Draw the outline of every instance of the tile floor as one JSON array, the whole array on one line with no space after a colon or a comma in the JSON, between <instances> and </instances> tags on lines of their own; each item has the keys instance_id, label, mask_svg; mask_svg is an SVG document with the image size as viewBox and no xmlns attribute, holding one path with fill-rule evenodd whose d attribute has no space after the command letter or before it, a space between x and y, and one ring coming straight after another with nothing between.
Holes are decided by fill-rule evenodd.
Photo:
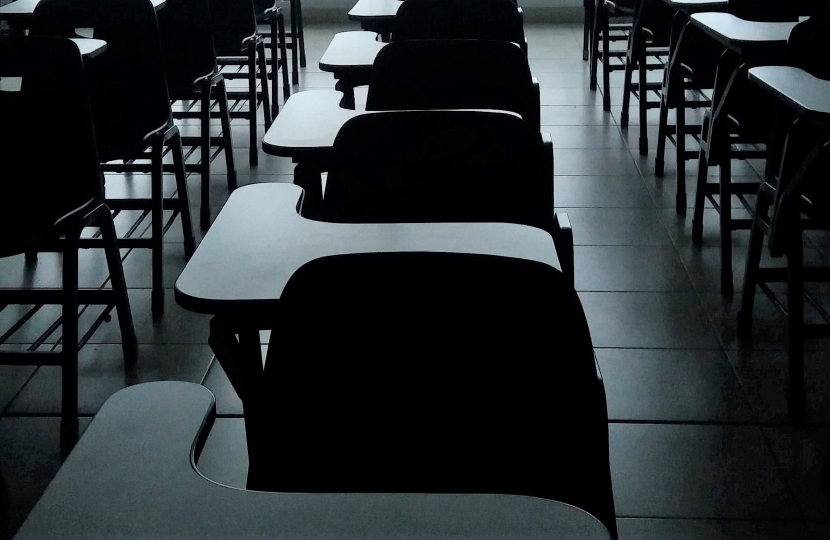
<instances>
[{"instance_id":1,"label":"tile floor","mask_svg":"<svg viewBox=\"0 0 830 540\"><path fill-rule=\"evenodd\" d=\"M667 155L668 175L662 179L653 174L653 155L643 159L636 148L638 115L632 110L632 128L625 132L618 127L622 80L619 72L612 74L614 111L603 113L600 94L588 91L587 63L581 60L580 25L527 25L531 67L542 84L542 122L555 141L555 192L558 210L567 211L574 226L577 280L608 394L612 475L621 539L753 539L830 538L830 503L816 480L830 427L830 342L812 342L807 360L808 428L793 428L786 415L784 321L764 295L758 295L753 340L739 341L735 332L736 299L721 297L718 286L719 253L714 211L708 211L704 246L691 246L689 217L678 216L673 209L674 180L671 149ZM217 395L219 416L198 466L209 476L231 485L244 486L246 463L241 406L207 345L208 318L181 310L173 300L172 287L185 262L176 225L166 234L165 277L168 310L162 320L152 320L149 307L149 254L136 249L126 257L125 266L140 347L140 364L134 372L123 371L116 321L104 322L81 352L80 405L84 427L109 395L127 385L151 380L176 379L203 383ZM0 367L0 466L3 474L0 534L12 536L59 466L58 441L60 378L57 368ZM247 127L239 121L233 128L240 185L256 182L291 182L292 163L261 154L259 168L247 167ZM56 284L60 258L42 254L36 268L25 268L21 257L0 261L0 286ZM334 31L355 28L344 25L307 28L308 65L296 90L333 87L334 80L316 66ZM32 344L56 318L56 310L43 309L14 334L6 348ZM82 279L86 285L100 285L106 276L102 254L87 251L82 254ZM214 216L228 197L222 159L215 160L212 194ZM811 235L806 241L809 260L828 262L830 243L825 235ZM735 280L739 291L748 233L739 231L735 236ZM0 334L25 311L9 307L0 313ZM131 183L113 177L107 182L110 190L141 187L140 177ZM189 179L191 204L198 201L198 177ZM741 175L754 176L759 164L740 164ZM123 231L136 216L123 213L116 222ZM90 308L82 317L82 328L89 326L97 313ZM55 332L41 347L54 347L59 337ZM183 124L183 130L199 129L193 124Z\"/></svg>"}]
</instances>

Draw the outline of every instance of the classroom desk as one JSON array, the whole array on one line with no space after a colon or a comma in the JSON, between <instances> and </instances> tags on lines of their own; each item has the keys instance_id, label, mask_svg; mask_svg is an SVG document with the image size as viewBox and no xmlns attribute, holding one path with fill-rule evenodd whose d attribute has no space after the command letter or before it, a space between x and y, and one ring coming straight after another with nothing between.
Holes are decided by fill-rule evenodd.
<instances>
[{"instance_id":1,"label":"classroom desk","mask_svg":"<svg viewBox=\"0 0 830 540\"><path fill-rule=\"evenodd\" d=\"M319 66L321 71L333 73L334 77L338 80L336 88L344 93L342 105L348 108L355 108L354 93L354 87L368 84L375 58L385 44L378 40L378 36L375 32L359 31L337 32L320 59Z\"/></svg>"},{"instance_id":2,"label":"classroom desk","mask_svg":"<svg viewBox=\"0 0 830 540\"><path fill-rule=\"evenodd\" d=\"M215 400L212 392L200 385L182 382L153 382L125 388L107 400L20 529L16 540L41 540L59 538L66 540L110 540L114 538L196 539L351 540L374 540L390 538L403 540L609 540L605 526L584 511L557 501L510 495L378 494L314 494L259 492L226 487L203 477L194 465L215 418Z\"/></svg>"},{"instance_id":3,"label":"classroom desk","mask_svg":"<svg viewBox=\"0 0 830 540\"><path fill-rule=\"evenodd\" d=\"M17 0L0 8L0 20L4 20L8 22L10 28L16 32L21 32L29 28L32 22L34 15L34 11L40 0ZM149 0L153 5L157 13L166 6L166 0Z\"/></svg>"},{"instance_id":4,"label":"classroom desk","mask_svg":"<svg viewBox=\"0 0 830 540\"><path fill-rule=\"evenodd\" d=\"M749 80L770 93L801 116L826 121L830 118L830 81L817 78L798 68L787 66L762 66L749 69L748 75Z\"/></svg>"},{"instance_id":5,"label":"classroom desk","mask_svg":"<svg viewBox=\"0 0 830 540\"><path fill-rule=\"evenodd\" d=\"M534 227L505 223L412 223L342 224L308 220L299 214L304 192L300 187L288 184L267 183L242 187L235 190L176 282L175 297L178 304L188 310L212 315L210 344L239 396L244 396L245 380L253 375L248 367L258 365L256 371L262 372L258 331L272 328L282 292L289 279L304 263L330 255L385 252L411 252L467 253L524 259L543 263L561 270L551 233ZM256 341L256 348L246 341Z\"/></svg>"},{"instance_id":6,"label":"classroom desk","mask_svg":"<svg viewBox=\"0 0 830 540\"><path fill-rule=\"evenodd\" d=\"M698 178L704 178L709 166L717 166L721 169L718 183L707 183L697 190L692 228L693 240L702 239L703 209L707 196L719 195L721 201L730 201L733 195L750 195L757 192L758 185L753 183L732 184L731 179L731 160L758 157L758 150L731 149L730 116L736 107L735 94L742 93L736 89L746 88L748 69L752 67L780 63L785 53L787 40L796 22L761 22L744 20L728 13L698 13L691 16L688 27L695 27L721 47L723 52L718 59L711 102L701 135L701 145ZM719 212L721 247L721 292L727 296L733 292L732 261L732 231L751 228L751 219L733 219L730 203L720 205Z\"/></svg>"},{"instance_id":7,"label":"classroom desk","mask_svg":"<svg viewBox=\"0 0 830 540\"><path fill-rule=\"evenodd\" d=\"M394 27L394 23L397 12L403 2L400 0L359 0L348 13L349 19L361 23L361 29L371 31L381 34L383 41L388 41L390 35Z\"/></svg>"}]
</instances>

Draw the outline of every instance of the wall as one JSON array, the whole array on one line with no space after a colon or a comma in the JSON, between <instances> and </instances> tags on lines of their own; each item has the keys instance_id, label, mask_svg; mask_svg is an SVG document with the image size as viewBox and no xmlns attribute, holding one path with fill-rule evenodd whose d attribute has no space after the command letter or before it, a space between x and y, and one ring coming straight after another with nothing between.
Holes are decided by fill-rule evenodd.
<instances>
[{"instance_id":1,"label":"wall","mask_svg":"<svg viewBox=\"0 0 830 540\"><path fill-rule=\"evenodd\" d=\"M553 22L571 22L582 21L582 0L518 0L525 13L525 21L530 22L538 21ZM342 22L347 21L346 13L358 0L302 0L304 20L310 22Z\"/></svg>"}]
</instances>

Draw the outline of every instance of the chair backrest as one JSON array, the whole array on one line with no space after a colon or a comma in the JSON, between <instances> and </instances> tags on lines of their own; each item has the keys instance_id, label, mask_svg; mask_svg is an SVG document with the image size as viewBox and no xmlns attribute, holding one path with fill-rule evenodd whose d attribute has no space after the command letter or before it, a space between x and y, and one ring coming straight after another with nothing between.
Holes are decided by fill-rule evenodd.
<instances>
[{"instance_id":1,"label":"chair backrest","mask_svg":"<svg viewBox=\"0 0 830 540\"><path fill-rule=\"evenodd\" d=\"M796 25L790 33L787 46L790 64L805 70L816 77L823 79L830 80L830 57L827 53L827 41L830 34L830 13L826 12L820 15L816 15Z\"/></svg>"},{"instance_id":2,"label":"chair backrest","mask_svg":"<svg viewBox=\"0 0 830 540\"><path fill-rule=\"evenodd\" d=\"M730 0L728 9L731 14L746 20L766 22L787 22L798 21L800 16L810 15L818 4L825 0L789 0L785 1L773 0Z\"/></svg>"},{"instance_id":3,"label":"chair backrest","mask_svg":"<svg viewBox=\"0 0 830 540\"><path fill-rule=\"evenodd\" d=\"M211 19L213 28L213 37L217 56L242 56L242 42L256 34L256 19L253 0L210 0Z\"/></svg>"},{"instance_id":4,"label":"chair backrest","mask_svg":"<svg viewBox=\"0 0 830 540\"><path fill-rule=\"evenodd\" d=\"M524 46L523 18L515 2L508 0L406 0L400 7L395 18L395 25L391 37L392 41L419 39L481 39L513 42Z\"/></svg>"},{"instance_id":5,"label":"chair backrest","mask_svg":"<svg viewBox=\"0 0 830 540\"><path fill-rule=\"evenodd\" d=\"M511 42L479 40L413 40L388 43L378 54L375 60L366 105L367 110L480 109L508 110L519 114L535 129L540 130L540 103L538 89L534 84L526 56L518 46Z\"/></svg>"},{"instance_id":6,"label":"chair backrest","mask_svg":"<svg viewBox=\"0 0 830 540\"><path fill-rule=\"evenodd\" d=\"M384 253L330 257L313 261L296 272L283 292L277 329L272 335L263 381L265 408L274 421L262 424L274 444L261 454L268 464L253 463L251 471L261 474L267 489L307 492L414 492L519 494L554 499L583 508L615 530L608 456L607 413L603 386L595 363L588 326L578 296L560 272L544 264L524 260L468 254Z\"/></svg>"},{"instance_id":7,"label":"chair backrest","mask_svg":"<svg viewBox=\"0 0 830 540\"><path fill-rule=\"evenodd\" d=\"M210 75L217 70L216 54L213 39L213 31L209 6L209 0L166 0L167 6L157 14L162 40L168 89L171 99L184 99L191 98L193 94L193 84L196 79Z\"/></svg>"},{"instance_id":8,"label":"chair backrest","mask_svg":"<svg viewBox=\"0 0 830 540\"><path fill-rule=\"evenodd\" d=\"M38 37L5 37L0 40L0 76L4 81L0 95L0 162L1 174L0 219L2 234L0 238L0 255L8 255L23 236L47 233L67 218L103 201L103 178L98 159L83 63L77 46L67 39Z\"/></svg>"},{"instance_id":9,"label":"chair backrest","mask_svg":"<svg viewBox=\"0 0 830 540\"><path fill-rule=\"evenodd\" d=\"M508 222L531 225L549 230L553 213L552 181L545 182L542 173L542 144L538 133L516 114L502 111L394 111L360 115L348 121L340 130L333 145L333 156L321 210L322 220L334 222Z\"/></svg>"},{"instance_id":10,"label":"chair backrest","mask_svg":"<svg viewBox=\"0 0 830 540\"><path fill-rule=\"evenodd\" d=\"M93 27L93 37L107 41L107 50L86 67L100 157L104 161L134 157L135 152L144 148L146 135L173 122L166 82L160 35L154 7L149 0L121 0L114 2L107 0L41 0L34 12L34 20L31 32L35 34L72 37L75 27Z\"/></svg>"}]
</instances>

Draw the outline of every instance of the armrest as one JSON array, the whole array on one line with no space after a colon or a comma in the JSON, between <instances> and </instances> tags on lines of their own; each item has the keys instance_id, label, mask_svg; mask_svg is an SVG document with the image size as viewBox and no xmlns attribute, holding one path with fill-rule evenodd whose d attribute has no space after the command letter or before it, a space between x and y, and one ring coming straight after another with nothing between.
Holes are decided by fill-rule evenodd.
<instances>
[{"instance_id":1,"label":"armrest","mask_svg":"<svg viewBox=\"0 0 830 540\"><path fill-rule=\"evenodd\" d=\"M575 275L573 232L569 219L566 213L554 213L552 235L562 271L572 286L574 285Z\"/></svg>"},{"instance_id":2,"label":"armrest","mask_svg":"<svg viewBox=\"0 0 830 540\"><path fill-rule=\"evenodd\" d=\"M544 184L544 188L546 191L546 200L550 200L550 209L552 213L555 207L554 194L554 159L552 138L549 133L541 134L542 148L542 172Z\"/></svg>"},{"instance_id":3,"label":"armrest","mask_svg":"<svg viewBox=\"0 0 830 540\"><path fill-rule=\"evenodd\" d=\"M532 82L535 89L533 106L534 116L532 119L527 119L533 126L537 127L539 132L541 132L541 91L540 84L537 78L532 76Z\"/></svg>"}]
</instances>

